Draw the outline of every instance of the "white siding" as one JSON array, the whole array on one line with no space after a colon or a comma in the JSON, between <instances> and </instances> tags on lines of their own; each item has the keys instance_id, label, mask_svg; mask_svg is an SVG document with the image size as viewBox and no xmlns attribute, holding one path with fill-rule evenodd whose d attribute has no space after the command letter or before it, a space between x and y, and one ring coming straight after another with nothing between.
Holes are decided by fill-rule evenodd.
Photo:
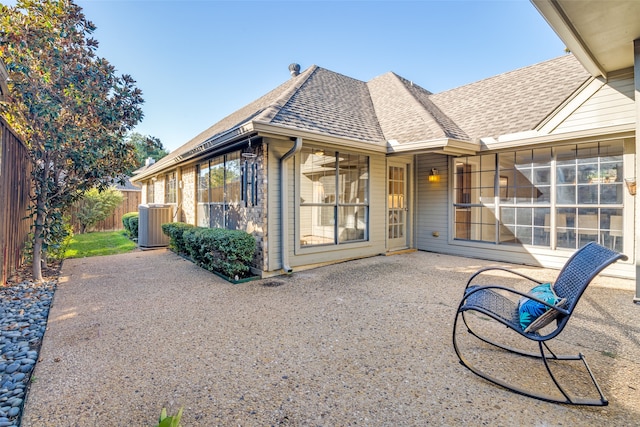
<instances>
[{"instance_id":1,"label":"white siding","mask_svg":"<svg viewBox=\"0 0 640 427\"><path fill-rule=\"evenodd\" d=\"M449 187L448 156L433 154L424 154L416 157L416 244L416 249L437 252L447 252L449 227L448 189ZM440 176L440 182L429 182L428 177L432 168L437 169ZM438 233L438 237L433 236L433 232Z\"/></svg>"},{"instance_id":2,"label":"white siding","mask_svg":"<svg viewBox=\"0 0 640 427\"><path fill-rule=\"evenodd\" d=\"M265 235L265 247L267 263L266 267L268 271L276 270L281 268L281 260L280 231L281 227L280 202L280 159L285 153L291 149L292 143L279 140L267 140L268 151L267 182L268 189L267 206L267 229ZM289 180L291 188L293 188L292 180L293 176L293 159L288 159L290 175ZM290 213L290 220L294 217ZM290 200L294 200L291 196Z\"/></svg>"},{"instance_id":3,"label":"white siding","mask_svg":"<svg viewBox=\"0 0 640 427\"><path fill-rule=\"evenodd\" d=\"M611 79L586 101L565 119L552 133L560 133L590 129L608 126L635 123L634 86L633 75Z\"/></svg>"}]
</instances>

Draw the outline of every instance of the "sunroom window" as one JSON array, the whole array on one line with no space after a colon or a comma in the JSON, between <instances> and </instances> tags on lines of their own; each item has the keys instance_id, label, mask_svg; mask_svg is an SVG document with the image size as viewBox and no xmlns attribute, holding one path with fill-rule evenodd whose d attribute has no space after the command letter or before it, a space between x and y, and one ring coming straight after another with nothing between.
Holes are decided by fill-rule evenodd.
<instances>
[{"instance_id":1,"label":"sunroom window","mask_svg":"<svg viewBox=\"0 0 640 427\"><path fill-rule=\"evenodd\" d=\"M225 155L215 157L203 162L198 165L197 201L197 222L199 226L217 228L238 229L242 220L241 203L241 193L243 189L240 152L236 151Z\"/></svg>"},{"instance_id":2,"label":"sunroom window","mask_svg":"<svg viewBox=\"0 0 640 427\"><path fill-rule=\"evenodd\" d=\"M595 241L619 251L623 249L623 146L621 140L579 145L569 145L550 148L524 150L486 155L455 158L454 183L455 196L454 205L454 238L462 240L470 240L506 244L518 244L575 249L591 241Z\"/></svg>"},{"instance_id":3,"label":"sunroom window","mask_svg":"<svg viewBox=\"0 0 640 427\"><path fill-rule=\"evenodd\" d=\"M299 229L301 246L308 246L346 243L368 239L368 197L369 175L369 156L333 151L310 147L303 147L301 151L300 172L300 188Z\"/></svg>"}]
</instances>

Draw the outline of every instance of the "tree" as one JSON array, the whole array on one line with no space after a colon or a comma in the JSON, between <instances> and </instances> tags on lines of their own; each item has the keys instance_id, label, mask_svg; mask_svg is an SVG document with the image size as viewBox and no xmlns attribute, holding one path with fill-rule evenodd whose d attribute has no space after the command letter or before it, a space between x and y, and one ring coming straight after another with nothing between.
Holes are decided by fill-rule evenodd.
<instances>
[{"instance_id":1,"label":"tree","mask_svg":"<svg viewBox=\"0 0 640 427\"><path fill-rule=\"evenodd\" d=\"M33 279L42 281L41 267L46 261L47 248L61 238L62 212L82 196L84 191L94 187L104 189L116 180L123 182L123 175L135 163L135 149L125 139L126 134L142 119L142 95L130 75L116 76L115 68L105 59L98 57L95 52L99 43L90 36L96 27L85 18L81 8L69 0L18 0L13 8L0 4L0 57L4 62L9 73L9 94L7 102L0 104L0 113L21 136L27 145L32 162L34 235L33 240Z\"/></svg>"},{"instance_id":2,"label":"tree","mask_svg":"<svg viewBox=\"0 0 640 427\"><path fill-rule=\"evenodd\" d=\"M78 204L78 208L76 216L80 224L80 233L82 234L99 222L109 217L122 202L124 198L123 193L114 188L109 188L101 191L96 188L92 188L84 193Z\"/></svg>"},{"instance_id":3,"label":"tree","mask_svg":"<svg viewBox=\"0 0 640 427\"><path fill-rule=\"evenodd\" d=\"M170 153L165 149L159 138L151 136L145 136L137 132L133 132L128 137L128 142L134 146L136 151L136 165L134 169L144 166L146 159L150 157L157 161Z\"/></svg>"}]
</instances>

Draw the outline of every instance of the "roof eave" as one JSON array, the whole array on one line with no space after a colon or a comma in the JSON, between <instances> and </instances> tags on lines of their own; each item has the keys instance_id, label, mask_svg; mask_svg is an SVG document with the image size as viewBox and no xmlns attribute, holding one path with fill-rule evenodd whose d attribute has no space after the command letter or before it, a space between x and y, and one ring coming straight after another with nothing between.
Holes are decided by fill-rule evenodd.
<instances>
[{"instance_id":1,"label":"roof eave","mask_svg":"<svg viewBox=\"0 0 640 427\"><path fill-rule=\"evenodd\" d=\"M199 144L195 148L175 157L168 162L153 165L148 169L131 179L132 182L137 182L149 177L156 175L162 171L182 163L185 163L195 158L200 157L235 141L249 134L254 133L253 122L247 122L242 124L210 138Z\"/></svg>"},{"instance_id":2,"label":"roof eave","mask_svg":"<svg viewBox=\"0 0 640 427\"><path fill-rule=\"evenodd\" d=\"M439 138L430 140L409 142L407 143L398 143L394 141L389 141L387 145L387 152L389 155L398 154L411 154L434 153L457 156L462 155L473 155L480 151L480 143L450 138Z\"/></svg>"},{"instance_id":3,"label":"roof eave","mask_svg":"<svg viewBox=\"0 0 640 427\"><path fill-rule=\"evenodd\" d=\"M530 136L533 133L523 132L523 138L510 138L507 140L496 140L493 138L482 138L482 144L481 151L489 151L519 148L536 145L541 146L556 144L559 142L568 143L578 143L596 140L600 141L634 137L635 135L635 124L631 123L570 132Z\"/></svg>"},{"instance_id":4,"label":"roof eave","mask_svg":"<svg viewBox=\"0 0 640 427\"><path fill-rule=\"evenodd\" d=\"M596 60L595 56L588 46L580 36L568 17L564 12L556 0L531 0L532 3L559 37L567 46L568 49L577 57L580 62L591 75L595 77L602 76L606 78L607 73L603 66Z\"/></svg>"},{"instance_id":5,"label":"roof eave","mask_svg":"<svg viewBox=\"0 0 640 427\"><path fill-rule=\"evenodd\" d=\"M382 153L386 153L386 144L383 142L365 141L352 138L329 135L324 133L298 129L270 123L254 121L253 124L253 129L261 136L279 139L288 139L292 137L299 137L305 140L312 140L316 142L342 146L347 148L371 151Z\"/></svg>"}]
</instances>

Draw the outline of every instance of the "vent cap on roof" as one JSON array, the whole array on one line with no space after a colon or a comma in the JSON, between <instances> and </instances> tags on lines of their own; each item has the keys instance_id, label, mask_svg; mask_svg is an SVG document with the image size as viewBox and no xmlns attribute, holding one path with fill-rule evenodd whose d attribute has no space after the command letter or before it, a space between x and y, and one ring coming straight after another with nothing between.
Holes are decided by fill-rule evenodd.
<instances>
[{"instance_id":1,"label":"vent cap on roof","mask_svg":"<svg viewBox=\"0 0 640 427\"><path fill-rule=\"evenodd\" d=\"M298 76L300 73L300 65L296 63L291 63L288 68L292 77Z\"/></svg>"}]
</instances>

